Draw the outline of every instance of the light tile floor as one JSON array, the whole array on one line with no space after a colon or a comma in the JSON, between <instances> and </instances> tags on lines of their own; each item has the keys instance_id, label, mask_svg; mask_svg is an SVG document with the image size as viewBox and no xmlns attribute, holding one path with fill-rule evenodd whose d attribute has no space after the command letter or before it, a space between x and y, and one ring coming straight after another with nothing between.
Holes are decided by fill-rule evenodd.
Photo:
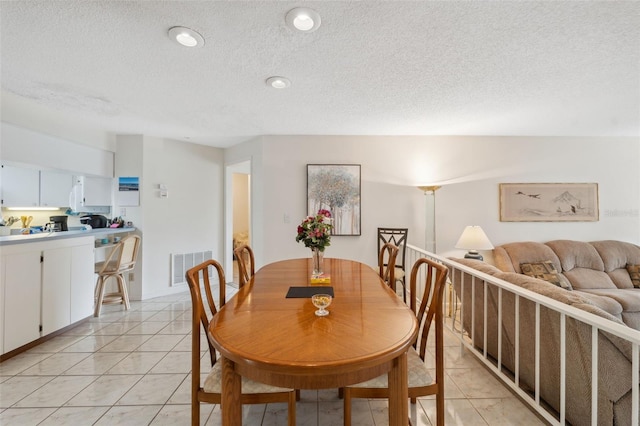
<instances>
[{"instance_id":1,"label":"light tile floor","mask_svg":"<svg viewBox=\"0 0 640 426\"><path fill-rule=\"evenodd\" d=\"M125 312L121 305L105 306L100 318L93 318L67 332L0 364L0 425L190 425L190 297L188 291L180 294L132 303L131 311ZM446 425L534 425L543 423L476 361L472 355L462 351L456 337L448 332L445 341L445 363ZM297 425L342 425L342 403L335 389L317 391L302 391L297 407ZM243 407L244 425L286 425L287 414L285 403ZM383 400L353 400L353 425L387 425L387 402ZM425 398L410 406L412 425L435 425L435 399ZM220 406L202 404L201 425L220 425ZM203 369L208 368L208 354L203 352ZM433 355L426 361L433 367ZM236 291L229 287L228 298Z\"/></svg>"}]
</instances>

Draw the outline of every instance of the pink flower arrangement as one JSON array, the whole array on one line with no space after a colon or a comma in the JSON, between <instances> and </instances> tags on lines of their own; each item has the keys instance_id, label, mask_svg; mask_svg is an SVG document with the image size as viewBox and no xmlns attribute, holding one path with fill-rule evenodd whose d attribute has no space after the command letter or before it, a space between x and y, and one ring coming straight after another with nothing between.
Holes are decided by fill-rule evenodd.
<instances>
[{"instance_id":1,"label":"pink flower arrangement","mask_svg":"<svg viewBox=\"0 0 640 426\"><path fill-rule=\"evenodd\" d=\"M324 248L330 245L331 236L330 232L332 228L331 217L330 211L324 209L320 209L315 216L309 216L302 221L297 230L296 242L302 241L306 247L317 248L324 252Z\"/></svg>"}]
</instances>

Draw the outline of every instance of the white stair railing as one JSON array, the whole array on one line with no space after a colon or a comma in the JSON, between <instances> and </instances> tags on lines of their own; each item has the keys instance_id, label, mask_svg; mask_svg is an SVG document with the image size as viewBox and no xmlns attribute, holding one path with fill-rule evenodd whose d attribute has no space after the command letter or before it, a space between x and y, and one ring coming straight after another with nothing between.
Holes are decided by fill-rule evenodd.
<instances>
[{"instance_id":1,"label":"white stair railing","mask_svg":"<svg viewBox=\"0 0 640 426\"><path fill-rule=\"evenodd\" d=\"M631 348L631 407L630 419L616 419L621 424L638 425L640 368L640 331L631 328L528 290L461 264L411 245L407 245L407 263L409 270L418 258L427 257L447 266L450 271L446 313L449 318L445 322L446 326L460 338L462 346L471 352L514 392L551 424L564 425L566 420L567 380L567 320L578 322L570 329L576 331L580 323L590 328L591 364L591 425L598 426L599 337L603 332L628 342ZM559 316L559 390L559 402L557 411L551 408L541 395L540 382L543 373L541 369L541 336L541 308L549 309ZM535 307L534 364L534 383L523 383L520 347L521 309L524 303L533 303ZM503 345L504 293L514 298L514 360L512 371L503 365L504 349ZM497 354L490 355L488 348L488 313L496 307L497 327ZM477 324L476 303L466 306L461 301L468 300L464 293L470 286L471 300L475 301L478 284L482 282L482 303L483 313L481 324ZM497 293L497 303L490 306L487 299L491 285ZM468 317L471 323L462 326L462 318ZM471 315L465 316L465 309L471 309ZM482 327L482 334L477 333L476 327ZM423 289L418 288L417 295L422 294ZM460 288L460 294L456 294L454 288ZM481 336L481 341L476 340Z\"/></svg>"}]
</instances>

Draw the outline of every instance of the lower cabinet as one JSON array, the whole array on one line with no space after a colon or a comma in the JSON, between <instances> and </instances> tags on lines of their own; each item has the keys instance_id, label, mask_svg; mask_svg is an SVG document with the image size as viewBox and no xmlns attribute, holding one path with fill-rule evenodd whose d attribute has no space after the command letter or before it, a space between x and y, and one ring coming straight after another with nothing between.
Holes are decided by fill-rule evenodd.
<instances>
[{"instance_id":1,"label":"lower cabinet","mask_svg":"<svg viewBox=\"0 0 640 426\"><path fill-rule=\"evenodd\" d=\"M41 298L41 314L42 336L47 335L70 324L71 296L71 248L62 248L43 250Z\"/></svg>"},{"instance_id":2,"label":"lower cabinet","mask_svg":"<svg viewBox=\"0 0 640 426\"><path fill-rule=\"evenodd\" d=\"M2 272L0 286L3 296L0 300L3 327L0 332L2 339L0 353L6 353L91 315L93 304L93 291L94 239L90 236L44 242L36 242L4 247L1 258Z\"/></svg>"},{"instance_id":3,"label":"lower cabinet","mask_svg":"<svg viewBox=\"0 0 640 426\"><path fill-rule=\"evenodd\" d=\"M4 283L4 338L3 353L13 350L40 337L40 311L41 277L40 258L42 254L38 251L24 253L6 254L2 256Z\"/></svg>"},{"instance_id":4,"label":"lower cabinet","mask_svg":"<svg viewBox=\"0 0 640 426\"><path fill-rule=\"evenodd\" d=\"M71 252L71 262L70 309L70 322L74 323L88 317L93 315L94 301L94 291L95 287L94 268L95 259L94 250L94 241L92 238L88 244L72 247Z\"/></svg>"}]
</instances>

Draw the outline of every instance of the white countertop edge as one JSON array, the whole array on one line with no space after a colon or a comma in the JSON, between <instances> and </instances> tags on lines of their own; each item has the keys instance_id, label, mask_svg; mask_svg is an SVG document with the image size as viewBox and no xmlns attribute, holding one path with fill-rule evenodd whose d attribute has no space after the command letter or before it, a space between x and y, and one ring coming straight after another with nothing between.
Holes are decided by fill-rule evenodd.
<instances>
[{"instance_id":1,"label":"white countertop edge","mask_svg":"<svg viewBox=\"0 0 640 426\"><path fill-rule=\"evenodd\" d=\"M52 240L73 238L91 236L108 235L120 233L132 232L137 229L134 227L127 227L123 228L99 228L88 230L79 230L56 232L47 232L25 235L13 235L0 237L0 246L4 246L34 242L40 242L44 240Z\"/></svg>"}]
</instances>

